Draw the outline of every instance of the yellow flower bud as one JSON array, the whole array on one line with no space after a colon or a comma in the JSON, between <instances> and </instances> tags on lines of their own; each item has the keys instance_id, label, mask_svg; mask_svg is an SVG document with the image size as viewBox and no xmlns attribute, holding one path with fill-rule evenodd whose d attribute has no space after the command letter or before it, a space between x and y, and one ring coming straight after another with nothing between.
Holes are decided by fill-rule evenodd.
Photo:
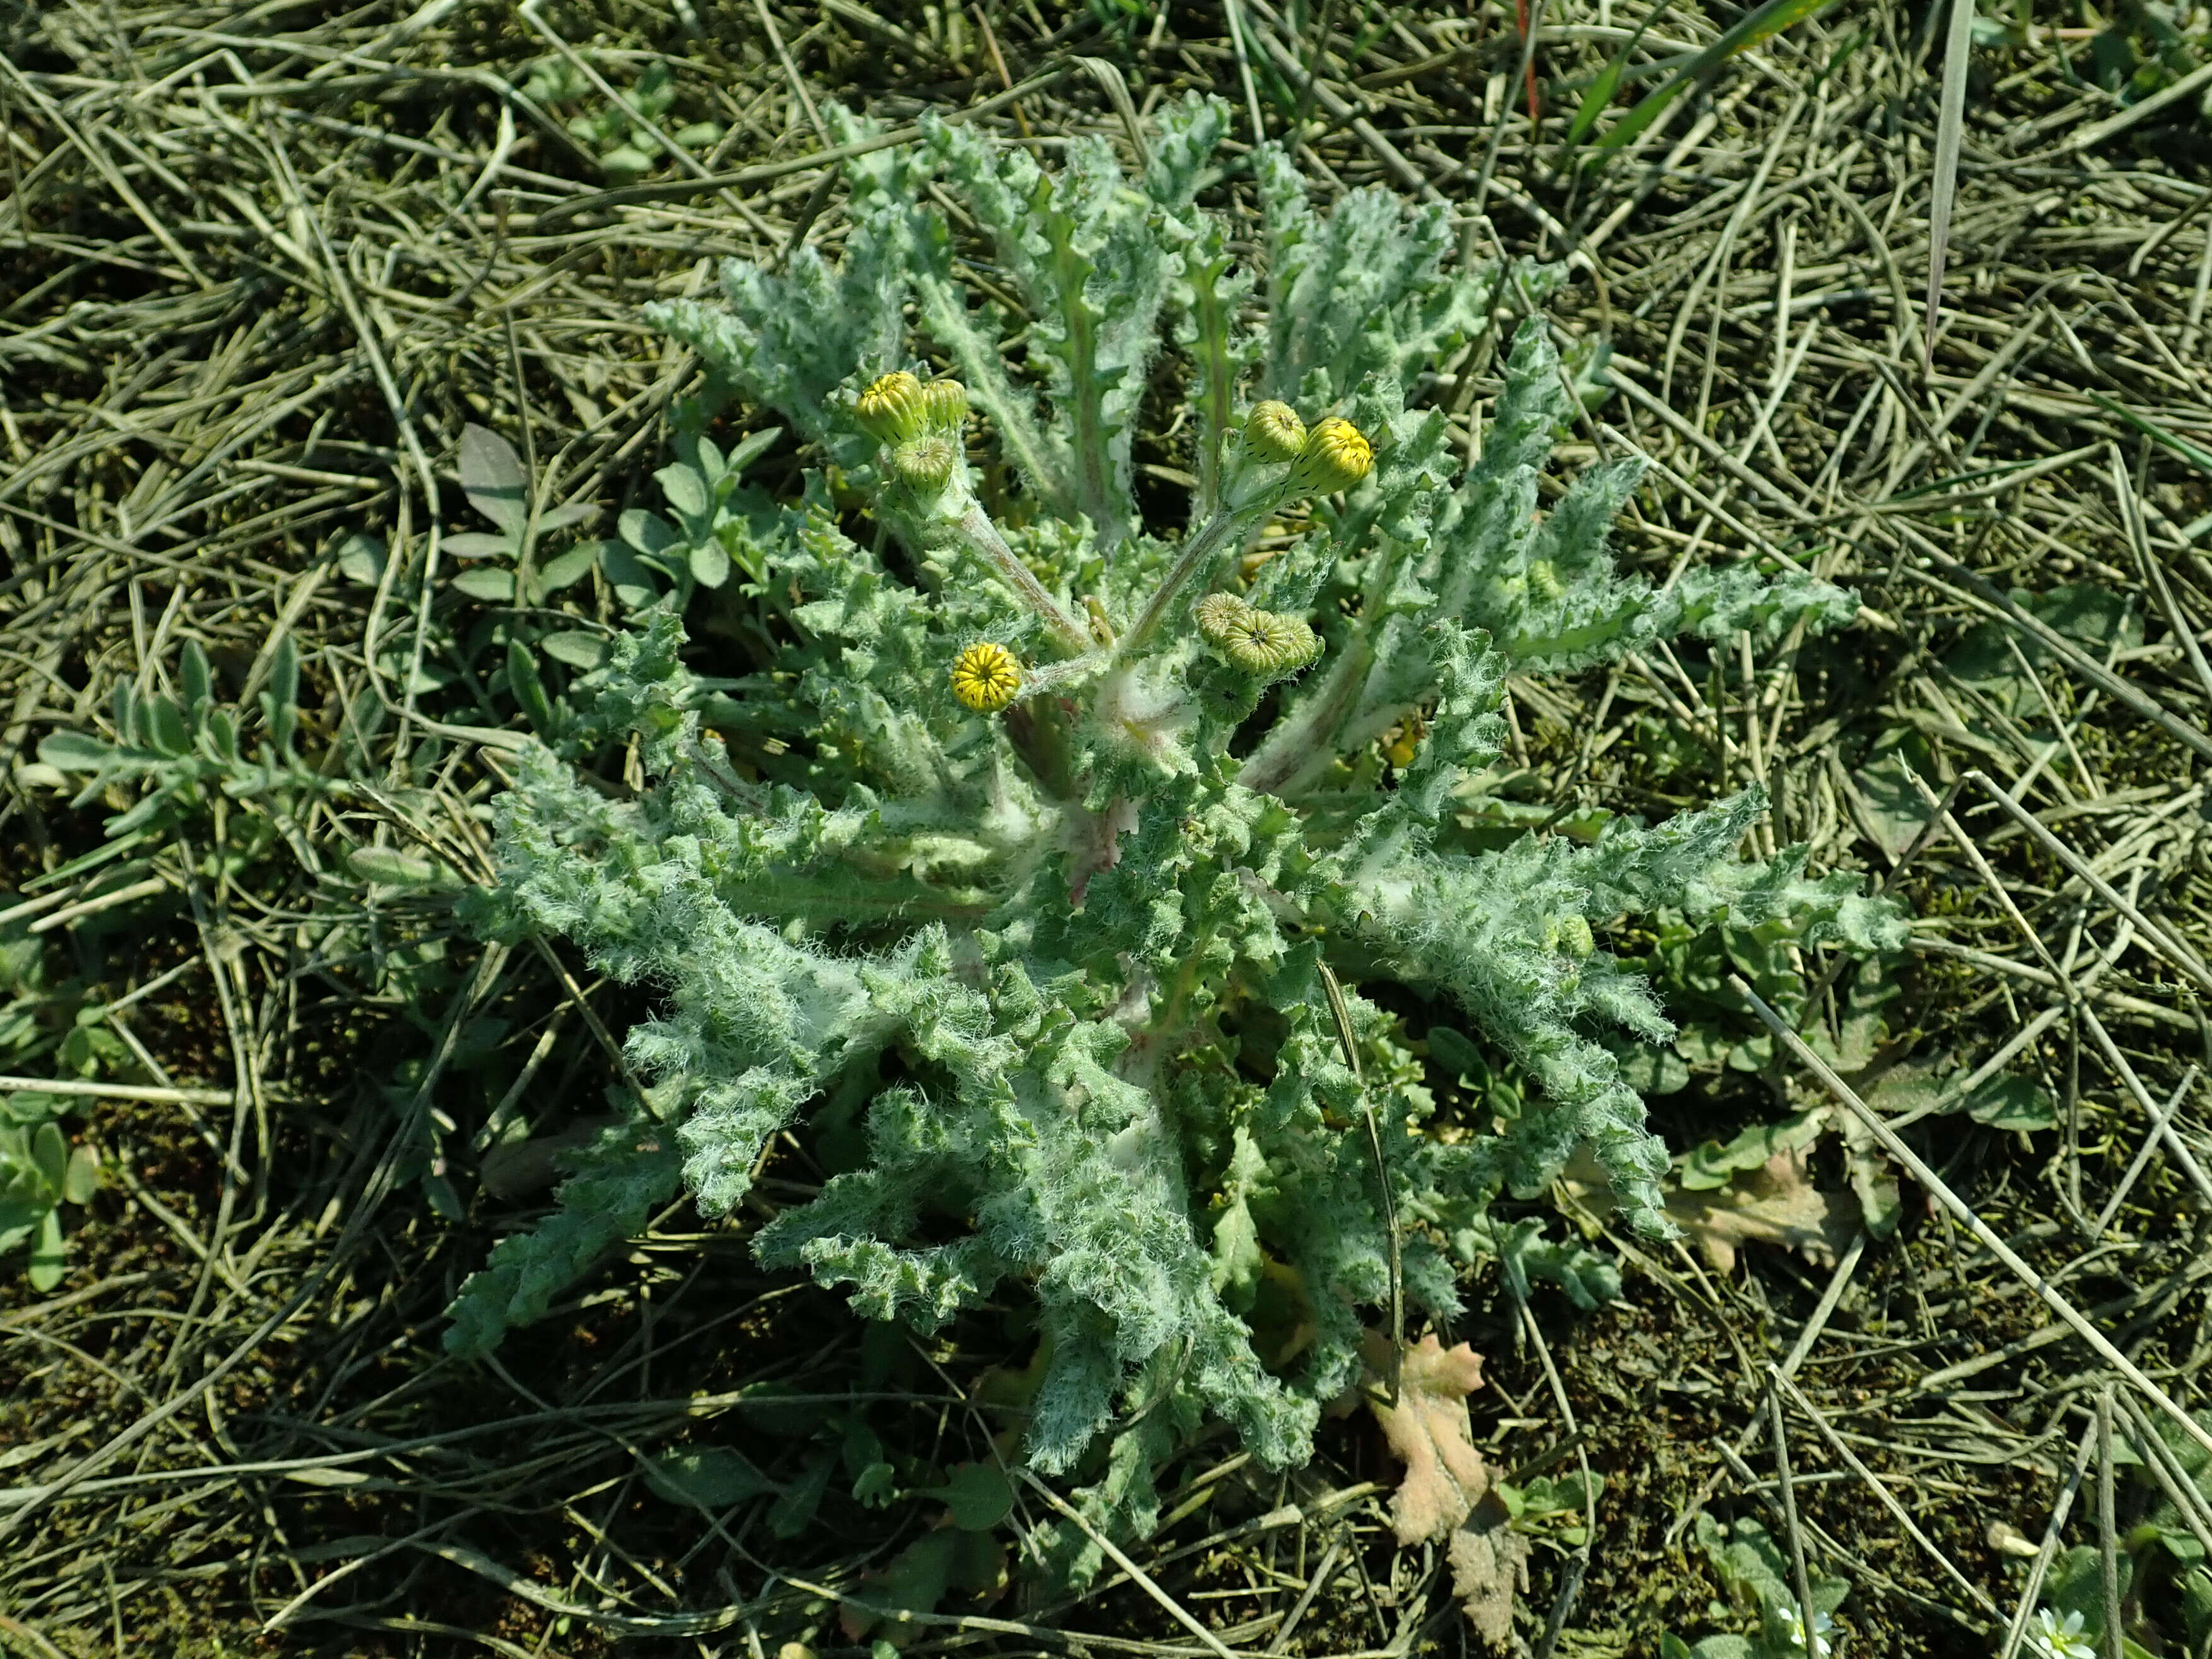
<instances>
[{"instance_id":1,"label":"yellow flower bud","mask_svg":"<svg viewBox=\"0 0 2212 1659\"><path fill-rule=\"evenodd\" d=\"M927 423L933 429L957 436L968 411L968 399L964 386L958 381L949 379L934 379L922 386L921 391Z\"/></svg>"},{"instance_id":2,"label":"yellow flower bud","mask_svg":"<svg viewBox=\"0 0 2212 1659\"><path fill-rule=\"evenodd\" d=\"M1219 592L1206 595L1193 613L1201 635L1237 667L1252 675L1270 675L1306 665L1320 653L1322 642L1304 619L1258 610L1232 593Z\"/></svg>"},{"instance_id":3,"label":"yellow flower bud","mask_svg":"<svg viewBox=\"0 0 2212 1659\"><path fill-rule=\"evenodd\" d=\"M934 433L899 444L889 455L889 468L901 481L923 495L933 495L944 489L951 479L959 458L959 448L951 438Z\"/></svg>"},{"instance_id":4,"label":"yellow flower bud","mask_svg":"<svg viewBox=\"0 0 2212 1659\"><path fill-rule=\"evenodd\" d=\"M1297 459L1307 440L1307 431L1297 414L1287 405L1276 400L1265 400L1255 405L1247 416L1242 437L1246 452L1261 461L1283 462Z\"/></svg>"},{"instance_id":5,"label":"yellow flower bud","mask_svg":"<svg viewBox=\"0 0 2212 1659\"><path fill-rule=\"evenodd\" d=\"M1012 653L999 643L981 641L961 652L950 673L954 695L963 706L980 713L995 713L1007 707L1018 696L1023 680L1019 666Z\"/></svg>"},{"instance_id":6,"label":"yellow flower bud","mask_svg":"<svg viewBox=\"0 0 2212 1659\"><path fill-rule=\"evenodd\" d=\"M1226 645L1231 629L1251 612L1251 608L1244 600L1228 592L1216 592L1204 596L1194 608L1194 616L1202 636L1217 646Z\"/></svg>"},{"instance_id":7,"label":"yellow flower bud","mask_svg":"<svg viewBox=\"0 0 2212 1659\"><path fill-rule=\"evenodd\" d=\"M1306 665L1319 653L1322 643L1309 624L1302 619L1252 609L1229 628L1222 648L1236 665L1250 674L1268 674Z\"/></svg>"},{"instance_id":8,"label":"yellow flower bud","mask_svg":"<svg viewBox=\"0 0 2212 1659\"><path fill-rule=\"evenodd\" d=\"M1368 440L1353 423L1337 416L1318 422L1309 432L1290 479L1292 489L1305 495L1326 495L1352 487L1367 476L1372 467L1373 450Z\"/></svg>"},{"instance_id":9,"label":"yellow flower bud","mask_svg":"<svg viewBox=\"0 0 2212 1659\"><path fill-rule=\"evenodd\" d=\"M884 443L900 443L920 434L929 412L924 387L915 375L901 370L878 377L860 394L854 409L860 425Z\"/></svg>"}]
</instances>

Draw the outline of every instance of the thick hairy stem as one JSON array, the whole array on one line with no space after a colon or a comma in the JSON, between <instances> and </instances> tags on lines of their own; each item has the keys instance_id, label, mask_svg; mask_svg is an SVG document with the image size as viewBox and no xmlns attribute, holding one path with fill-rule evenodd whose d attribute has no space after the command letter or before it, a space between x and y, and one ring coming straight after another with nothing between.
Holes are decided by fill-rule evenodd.
<instances>
[{"instance_id":1,"label":"thick hairy stem","mask_svg":"<svg viewBox=\"0 0 2212 1659\"><path fill-rule=\"evenodd\" d=\"M1008 547L981 507L971 501L953 527L953 534L962 545L996 571L1047 625L1057 641L1069 655L1080 655L1094 645L1087 630L1060 605L1018 556Z\"/></svg>"},{"instance_id":2,"label":"thick hairy stem","mask_svg":"<svg viewBox=\"0 0 2212 1659\"><path fill-rule=\"evenodd\" d=\"M1336 757L1338 731L1355 703L1375 659L1372 639L1362 631L1332 663L1320 688L1272 730L1237 776L1243 787L1264 793L1285 794L1294 787L1306 782Z\"/></svg>"},{"instance_id":3,"label":"thick hairy stem","mask_svg":"<svg viewBox=\"0 0 2212 1659\"><path fill-rule=\"evenodd\" d=\"M931 332L943 343L957 363L974 403L986 410L996 426L1001 448L1012 456L1018 474L1060 516L1073 519L1081 508L1066 473L1066 459L1038 428L1026 397L1009 376L994 340L975 328L959 291L934 280L919 283L917 289Z\"/></svg>"},{"instance_id":4,"label":"thick hairy stem","mask_svg":"<svg viewBox=\"0 0 2212 1659\"><path fill-rule=\"evenodd\" d=\"M1240 540L1273 503L1271 500L1258 504L1217 511L1189 541L1182 555L1164 578L1137 621L1116 644L1117 659L1127 662L1140 653L1162 626L1194 577L1209 577L1215 559L1232 538Z\"/></svg>"},{"instance_id":5,"label":"thick hairy stem","mask_svg":"<svg viewBox=\"0 0 2212 1659\"><path fill-rule=\"evenodd\" d=\"M1200 515L1216 513L1219 504L1222 440L1228 428L1232 407L1234 375L1226 345L1229 319L1212 278L1209 277L1194 286L1194 313L1200 354L1199 406L1200 416L1197 455L1200 481L1198 504Z\"/></svg>"}]
</instances>

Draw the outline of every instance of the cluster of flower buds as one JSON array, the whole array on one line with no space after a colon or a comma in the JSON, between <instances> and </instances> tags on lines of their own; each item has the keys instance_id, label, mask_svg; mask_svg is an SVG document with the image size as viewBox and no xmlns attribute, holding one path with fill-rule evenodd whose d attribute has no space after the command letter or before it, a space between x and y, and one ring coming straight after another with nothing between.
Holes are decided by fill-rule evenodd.
<instances>
[{"instance_id":1,"label":"cluster of flower buds","mask_svg":"<svg viewBox=\"0 0 2212 1659\"><path fill-rule=\"evenodd\" d=\"M1246 417L1241 437L1245 455L1256 462L1291 465L1285 489L1291 496L1324 495L1350 488L1366 477L1372 466L1373 450L1366 436L1349 421L1331 416L1308 429L1290 406L1271 399L1256 404Z\"/></svg>"},{"instance_id":2,"label":"cluster of flower buds","mask_svg":"<svg viewBox=\"0 0 2212 1659\"><path fill-rule=\"evenodd\" d=\"M947 486L963 458L963 428L968 408L966 389L957 380L939 378L925 382L902 369L878 377L859 396L854 412L859 423L885 447L887 468L899 481L923 496L934 496Z\"/></svg>"},{"instance_id":3,"label":"cluster of flower buds","mask_svg":"<svg viewBox=\"0 0 2212 1659\"><path fill-rule=\"evenodd\" d=\"M1304 619L1259 610L1234 594L1218 591L1204 597L1194 608L1194 616L1201 635L1241 670L1251 675L1271 678L1309 665L1320 654L1323 643Z\"/></svg>"}]
</instances>

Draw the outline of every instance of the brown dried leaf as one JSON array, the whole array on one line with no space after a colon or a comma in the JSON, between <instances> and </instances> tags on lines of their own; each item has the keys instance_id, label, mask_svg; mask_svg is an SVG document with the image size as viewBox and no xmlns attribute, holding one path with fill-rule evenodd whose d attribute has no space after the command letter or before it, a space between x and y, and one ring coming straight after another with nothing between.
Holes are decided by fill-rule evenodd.
<instances>
[{"instance_id":1,"label":"brown dried leaf","mask_svg":"<svg viewBox=\"0 0 2212 1659\"><path fill-rule=\"evenodd\" d=\"M1489 1470L1473 1445L1466 1396L1481 1385L1481 1360L1465 1342L1444 1351L1432 1334L1401 1352L1397 1405L1387 1406L1372 1392L1367 1400L1393 1453L1406 1465L1406 1473L1392 1504L1393 1523L1401 1546L1441 1538L1461 1524L1490 1486ZM1379 1388L1387 1375L1389 1339L1370 1332L1365 1342L1370 1382Z\"/></svg>"},{"instance_id":2,"label":"brown dried leaf","mask_svg":"<svg viewBox=\"0 0 2212 1659\"><path fill-rule=\"evenodd\" d=\"M1832 1264L1862 1224L1860 1200L1850 1193L1823 1193L1812 1185L1808 1162L1817 1142L1801 1146L1780 1148L1761 1165L1739 1171L1721 1186L1686 1190L1671 1177L1666 1183L1668 1216L1696 1241L1710 1263L1724 1273L1734 1267L1738 1247L1746 1243L1766 1243L1797 1249L1817 1264ZM1613 1211L1612 1194L1604 1175L1587 1151L1578 1153L1558 1182L1560 1196L1601 1220Z\"/></svg>"},{"instance_id":3,"label":"brown dried leaf","mask_svg":"<svg viewBox=\"0 0 2212 1659\"><path fill-rule=\"evenodd\" d=\"M1492 1648L1504 1650L1511 1646L1513 1613L1517 1596L1527 1592L1529 1541L1523 1534L1510 1530L1504 1505L1493 1497L1480 1503L1465 1524L1453 1534L1448 1548L1455 1592L1477 1634Z\"/></svg>"},{"instance_id":4,"label":"brown dried leaf","mask_svg":"<svg viewBox=\"0 0 2212 1659\"><path fill-rule=\"evenodd\" d=\"M1815 1262L1831 1265L1855 1233L1862 1218L1859 1201L1851 1193L1821 1193L1812 1185L1807 1164L1811 1146L1781 1149L1759 1168L1738 1173L1725 1187L1669 1194L1667 1213L1697 1241L1709 1261L1721 1272L1733 1269L1738 1246L1751 1241L1797 1249Z\"/></svg>"}]
</instances>

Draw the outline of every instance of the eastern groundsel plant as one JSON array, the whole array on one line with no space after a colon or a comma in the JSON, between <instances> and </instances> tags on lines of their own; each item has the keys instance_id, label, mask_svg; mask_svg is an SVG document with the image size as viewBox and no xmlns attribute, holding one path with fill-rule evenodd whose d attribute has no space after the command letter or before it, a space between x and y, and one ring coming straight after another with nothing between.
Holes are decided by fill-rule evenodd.
<instances>
[{"instance_id":1,"label":"eastern groundsel plant","mask_svg":"<svg viewBox=\"0 0 2212 1659\"><path fill-rule=\"evenodd\" d=\"M501 872L488 927L569 939L607 975L653 988L659 1012L627 1036L644 1095L579 1156L550 1218L501 1243L455 1306L451 1346L482 1352L684 1188L712 1215L744 1197L770 1137L804 1117L829 1180L758 1232L757 1256L848 1288L859 1311L927 1332L986 1300L1019 1310L1034 1337L1020 1452L1039 1471L1076 1474L1097 1523L1141 1533L1155 1516L1154 1471L1212 1415L1270 1468L1307 1460L1321 1408L1359 1379L1364 1326L1386 1323L1395 1256L1409 1318L1456 1311L1462 1269L1518 1240L1513 1272L1550 1269L1578 1290L1574 1253L1489 1220L1495 1197L1537 1195L1581 1146L1595 1153L1632 1225L1659 1232L1665 1158L1620 1058L1672 1031L1651 991L1598 942L1620 920L1662 908L1865 950L1896 942L1899 922L1840 877L1806 878L1802 849L1750 863L1737 850L1763 805L1753 793L1651 827L1621 817L1595 836L1474 837L1510 672L1579 670L1685 631L1716 641L1844 622L1854 599L1796 572L1688 568L1663 587L1614 569L1606 532L1639 477L1634 459L1593 464L1540 513L1537 476L1573 403L1534 306L1555 280L1540 267L1455 266L1448 215L1361 190L1317 212L1285 155L1263 145L1250 158L1264 219L1250 263L1232 257L1228 218L1202 206L1226 106L1196 96L1161 112L1137 177L1097 138L1070 142L1059 169L926 115L922 142L848 159L848 230L836 263L801 247L781 270L727 264L725 302L656 305L651 319L698 350L719 386L794 429L821 463L767 538L756 598L784 643L770 671L727 679L665 610L613 652L587 716L526 760L498 811ZM1437 1134L1418 1055L1361 983L1426 995L1533 1085L1517 1119ZM1476 458L1409 390L1521 313ZM1140 508L1132 453L1140 420L1188 456L1188 507ZM649 781L635 794L584 774L627 742ZM964 204L963 248L929 197ZM872 130L834 112L841 144Z\"/></svg>"}]
</instances>

